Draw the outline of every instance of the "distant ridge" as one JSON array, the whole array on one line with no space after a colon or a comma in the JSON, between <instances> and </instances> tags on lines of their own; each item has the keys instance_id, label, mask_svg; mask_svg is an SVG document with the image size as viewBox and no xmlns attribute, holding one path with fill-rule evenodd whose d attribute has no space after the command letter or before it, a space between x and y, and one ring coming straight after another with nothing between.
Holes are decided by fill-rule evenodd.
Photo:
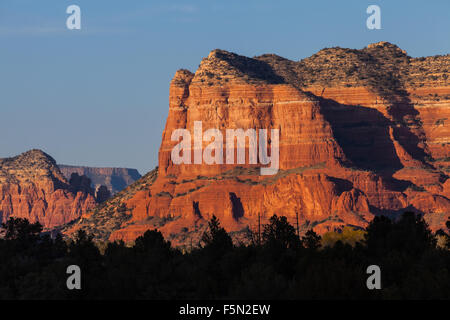
<instances>
[{"instance_id":1,"label":"distant ridge","mask_svg":"<svg viewBox=\"0 0 450 320\"><path fill-rule=\"evenodd\" d=\"M76 173L81 176L84 175L91 179L92 185L94 189L102 185L106 186L112 194L115 194L141 178L141 174L136 169L128 168L100 167L75 166L69 165L63 165L59 164L58 166L68 181L73 173Z\"/></svg>"}]
</instances>

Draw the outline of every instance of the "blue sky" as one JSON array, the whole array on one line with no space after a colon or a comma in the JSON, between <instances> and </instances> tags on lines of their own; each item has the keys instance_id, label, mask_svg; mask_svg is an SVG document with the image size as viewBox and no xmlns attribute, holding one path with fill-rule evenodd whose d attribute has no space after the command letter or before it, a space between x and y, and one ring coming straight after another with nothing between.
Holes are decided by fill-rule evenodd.
<instances>
[{"instance_id":1,"label":"blue sky","mask_svg":"<svg viewBox=\"0 0 450 320\"><path fill-rule=\"evenodd\" d=\"M392 41L414 57L450 53L450 0L419 1L405 0L388 1L342 0L289 1L243 0L213 1L179 1L29 0L0 0L0 157L12 156L32 148L41 148L61 163L77 165L131 167L144 173L156 166L158 150L168 110L169 83L177 68L187 68L194 72L201 60L213 49L219 48L250 56L273 53L295 60L309 56L322 48L335 46L360 48L377 41ZM371 3L381 6L382 30L367 30L366 25L366 9ZM68 30L66 26L66 8L73 3L81 7L82 30Z\"/></svg>"}]
</instances>

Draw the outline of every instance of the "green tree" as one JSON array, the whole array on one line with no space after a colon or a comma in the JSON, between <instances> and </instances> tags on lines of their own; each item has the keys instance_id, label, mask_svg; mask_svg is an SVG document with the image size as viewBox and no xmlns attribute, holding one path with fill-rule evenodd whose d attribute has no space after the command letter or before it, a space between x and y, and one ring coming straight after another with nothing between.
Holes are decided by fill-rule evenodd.
<instances>
[{"instance_id":1,"label":"green tree","mask_svg":"<svg viewBox=\"0 0 450 320\"><path fill-rule=\"evenodd\" d=\"M404 212L400 218L395 222L384 216L375 217L366 229L365 241L368 249L372 253L378 255L383 255L390 250L399 251L413 255L417 255L422 254L425 250L436 247L436 239L429 228L427 224L421 215L410 212Z\"/></svg>"},{"instance_id":2,"label":"green tree","mask_svg":"<svg viewBox=\"0 0 450 320\"><path fill-rule=\"evenodd\" d=\"M312 230L314 229L311 229L306 232L305 236L303 236L301 241L304 247L310 249L315 250L319 248L320 247L321 237L317 233Z\"/></svg>"},{"instance_id":3,"label":"green tree","mask_svg":"<svg viewBox=\"0 0 450 320\"><path fill-rule=\"evenodd\" d=\"M220 226L219 220L214 214L211 219L208 223L208 228L202 235L201 239L201 243L205 248L209 248L214 250L218 250L220 252L226 251L233 248L233 243L231 238L223 227Z\"/></svg>"},{"instance_id":4,"label":"green tree","mask_svg":"<svg viewBox=\"0 0 450 320\"><path fill-rule=\"evenodd\" d=\"M68 247L69 257L73 260L75 264L81 265L84 264L88 265L95 264L98 259L99 261L100 255L99 250L93 241L93 236L89 235L83 230L79 230L76 234L75 239L71 241Z\"/></svg>"},{"instance_id":5,"label":"green tree","mask_svg":"<svg viewBox=\"0 0 450 320\"><path fill-rule=\"evenodd\" d=\"M262 237L264 244L271 246L275 246L285 248L298 248L301 244L294 227L290 225L285 216L278 217L277 215L273 215L270 219L268 224L264 226Z\"/></svg>"},{"instance_id":6,"label":"green tree","mask_svg":"<svg viewBox=\"0 0 450 320\"><path fill-rule=\"evenodd\" d=\"M323 247L328 246L332 247L336 242L340 241L344 244L348 244L355 247L356 243L361 243L364 241L364 237L365 231L363 230L348 226L346 226L339 231L331 231L324 234L322 236L321 244Z\"/></svg>"},{"instance_id":7,"label":"green tree","mask_svg":"<svg viewBox=\"0 0 450 320\"><path fill-rule=\"evenodd\" d=\"M158 250L169 252L171 247L171 242L165 240L161 232L156 229L152 230L148 230L140 237L136 238L134 248L136 250L139 252L145 252Z\"/></svg>"},{"instance_id":8,"label":"green tree","mask_svg":"<svg viewBox=\"0 0 450 320\"><path fill-rule=\"evenodd\" d=\"M7 222L2 224L2 226L5 230L5 240L16 240L28 242L37 240L39 237L43 229L42 225L39 222L31 223L25 218L17 218L11 217Z\"/></svg>"}]
</instances>

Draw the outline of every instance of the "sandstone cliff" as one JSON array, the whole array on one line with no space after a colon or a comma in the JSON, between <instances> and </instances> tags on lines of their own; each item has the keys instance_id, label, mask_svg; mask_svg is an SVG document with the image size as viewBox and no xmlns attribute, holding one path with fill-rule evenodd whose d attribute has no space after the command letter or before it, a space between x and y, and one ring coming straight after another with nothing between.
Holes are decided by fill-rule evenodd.
<instances>
[{"instance_id":1,"label":"sandstone cliff","mask_svg":"<svg viewBox=\"0 0 450 320\"><path fill-rule=\"evenodd\" d=\"M50 228L67 223L80 217L82 213L91 209L96 205L89 179L77 176L70 184L63 175L56 164L55 160L45 153L39 150L32 150L15 157L0 159L0 222L5 222L10 216L26 218L32 222L38 221L46 228Z\"/></svg>"},{"instance_id":2,"label":"sandstone cliff","mask_svg":"<svg viewBox=\"0 0 450 320\"><path fill-rule=\"evenodd\" d=\"M111 213L121 208L127 217L98 238L132 240L149 228L158 227L176 246L196 242L208 219L214 214L237 239L247 228L255 229L259 215L263 224L273 214L286 215L292 224L298 223L302 232L312 227L319 233L349 225L364 227L376 214L395 216L406 209L423 214L433 230L441 228L450 215L450 183L448 179L450 152L450 84L448 77L450 55L412 59L405 51L389 43L381 42L360 50L337 48L325 49L310 57L296 62L272 54L249 58L221 50L213 50L201 63L195 74L179 69L170 84L169 112L159 152L159 166L156 179L128 197L118 199L115 207L108 207ZM202 121L204 130L211 128L225 129L274 128L280 130L280 169L275 176L260 176L259 165L239 165L173 164L170 152L177 143L171 140L172 131L183 127L193 133L194 121ZM100 227L95 217L105 211L91 213L72 230L89 226L93 229Z\"/></svg>"}]
</instances>

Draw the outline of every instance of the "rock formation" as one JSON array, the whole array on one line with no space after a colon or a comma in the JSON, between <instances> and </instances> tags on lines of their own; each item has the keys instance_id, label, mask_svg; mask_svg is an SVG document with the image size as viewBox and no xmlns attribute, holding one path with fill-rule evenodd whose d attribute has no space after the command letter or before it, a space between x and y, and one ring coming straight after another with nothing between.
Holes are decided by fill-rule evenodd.
<instances>
[{"instance_id":1,"label":"rock formation","mask_svg":"<svg viewBox=\"0 0 450 320\"><path fill-rule=\"evenodd\" d=\"M95 196L96 200L98 203L102 203L109 199L111 197L111 193L107 187L103 185L101 185L97 187L95 191Z\"/></svg>"},{"instance_id":2,"label":"rock formation","mask_svg":"<svg viewBox=\"0 0 450 320\"><path fill-rule=\"evenodd\" d=\"M92 182L92 186L94 189L98 188L102 185L106 186L112 194L115 194L142 177L136 169L122 168L100 168L90 167L74 166L64 165L58 164L59 168L66 178L69 179L74 172L81 176L83 175L89 178Z\"/></svg>"},{"instance_id":3,"label":"rock formation","mask_svg":"<svg viewBox=\"0 0 450 320\"><path fill-rule=\"evenodd\" d=\"M78 218L85 212L93 208L96 203L90 185L90 181L85 177L74 176L70 184L60 171L54 159L40 150L32 150L12 158L0 159L0 222L5 222L10 216L26 218L32 222L38 221L46 228L52 228L69 222Z\"/></svg>"},{"instance_id":4,"label":"rock formation","mask_svg":"<svg viewBox=\"0 0 450 320\"><path fill-rule=\"evenodd\" d=\"M195 74L185 70L177 71L171 83L168 116L159 153L158 171L127 190L129 196L113 198L106 206L84 216L68 233L80 228L96 229L98 238L131 241L149 228L157 227L177 246L196 242L208 219L215 214L227 230L236 238L249 228L254 230L259 220L264 224L272 214L284 215L303 232L310 228L321 233L348 225L363 227L376 215L384 214L394 217L407 209L423 214L433 230L441 229L450 214L450 183L448 179L450 155L450 104L449 55L413 59L397 46L381 41L360 50L337 48L324 49L311 57L295 62L272 54L249 58L221 50L213 50L201 63ZM259 172L260 165L241 165L173 164L170 152L178 142L170 140L174 129L184 128L193 133L193 121L202 121L204 129L280 129L280 170L274 176L262 176ZM105 228L101 226L109 220L104 218L120 210L125 214Z\"/></svg>"}]
</instances>

